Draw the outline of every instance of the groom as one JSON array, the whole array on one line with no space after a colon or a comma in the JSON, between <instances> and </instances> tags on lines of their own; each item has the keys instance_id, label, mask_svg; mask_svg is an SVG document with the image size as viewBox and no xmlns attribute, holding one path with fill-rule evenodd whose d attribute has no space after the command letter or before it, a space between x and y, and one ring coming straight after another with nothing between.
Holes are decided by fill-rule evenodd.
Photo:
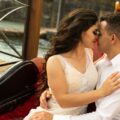
<instances>
[{"instance_id":1,"label":"groom","mask_svg":"<svg viewBox=\"0 0 120 120\"><path fill-rule=\"evenodd\" d=\"M100 25L101 35L98 42L98 46L101 51L107 54L104 58L97 63L96 66L98 70L99 76L99 81L97 85L97 88L99 88L107 77L112 73L116 72L120 72L120 13L115 13L117 14L112 14L105 17L101 19ZM120 88L110 95L98 100L96 103L96 111L91 113L87 113L82 115L75 116L67 115L53 115L49 113L45 112L36 113L32 118L31 120L120 120Z\"/></svg>"}]
</instances>

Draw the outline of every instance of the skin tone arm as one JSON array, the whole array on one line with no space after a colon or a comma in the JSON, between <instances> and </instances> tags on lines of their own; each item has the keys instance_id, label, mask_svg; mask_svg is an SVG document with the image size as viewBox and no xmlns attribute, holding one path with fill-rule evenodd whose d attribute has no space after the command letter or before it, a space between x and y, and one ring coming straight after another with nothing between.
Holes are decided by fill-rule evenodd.
<instances>
[{"instance_id":1,"label":"skin tone arm","mask_svg":"<svg viewBox=\"0 0 120 120\"><path fill-rule=\"evenodd\" d=\"M117 73L112 74L105 82L101 88L97 90L93 90L89 92L79 93L68 93L68 86L65 78L64 73L62 66L57 58L55 58L51 57L48 61L47 64L47 68L48 82L49 86L51 89L53 93L53 94L61 107L66 108L71 107L75 107L80 106L91 103L99 99L100 98L110 94L118 88L120 87L120 82L116 80L116 79L120 78L120 75ZM57 75L56 73L57 70ZM53 67L54 66L56 67Z\"/></svg>"}]
</instances>

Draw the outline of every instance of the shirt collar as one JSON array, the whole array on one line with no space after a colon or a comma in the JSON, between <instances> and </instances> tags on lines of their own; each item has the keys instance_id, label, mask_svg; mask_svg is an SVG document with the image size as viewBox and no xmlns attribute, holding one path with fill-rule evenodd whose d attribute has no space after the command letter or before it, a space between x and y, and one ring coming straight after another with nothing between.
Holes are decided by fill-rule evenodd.
<instances>
[{"instance_id":1,"label":"shirt collar","mask_svg":"<svg viewBox=\"0 0 120 120\"><path fill-rule=\"evenodd\" d=\"M111 61L109 60L106 54L105 54L104 58L105 62L104 60L104 66L112 65Z\"/></svg>"},{"instance_id":2,"label":"shirt collar","mask_svg":"<svg viewBox=\"0 0 120 120\"><path fill-rule=\"evenodd\" d=\"M116 55L111 61L112 65L115 66L119 63L120 65L120 54Z\"/></svg>"},{"instance_id":3,"label":"shirt collar","mask_svg":"<svg viewBox=\"0 0 120 120\"><path fill-rule=\"evenodd\" d=\"M110 61L106 54L104 57L105 60L104 65L106 66L111 65L109 66L113 65L111 66L117 66L115 65L120 64L120 54L117 55L112 59Z\"/></svg>"}]
</instances>

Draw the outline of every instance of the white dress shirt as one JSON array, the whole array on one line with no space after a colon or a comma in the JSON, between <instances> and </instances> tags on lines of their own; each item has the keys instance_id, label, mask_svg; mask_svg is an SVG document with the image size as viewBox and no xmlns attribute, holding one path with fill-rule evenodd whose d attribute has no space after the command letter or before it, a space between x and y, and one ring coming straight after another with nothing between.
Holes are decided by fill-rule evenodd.
<instances>
[{"instance_id":1,"label":"white dress shirt","mask_svg":"<svg viewBox=\"0 0 120 120\"><path fill-rule=\"evenodd\" d=\"M55 115L53 116L53 120L120 120L120 89L117 90L110 95L98 100L96 103L96 108L97 108L95 112L85 114L76 116L66 115ZM108 60L107 56L96 64L96 66L98 70L99 76L99 80L97 86L98 89L103 83L109 75L115 72L120 72L120 54L119 54L116 56L111 60Z\"/></svg>"}]
</instances>

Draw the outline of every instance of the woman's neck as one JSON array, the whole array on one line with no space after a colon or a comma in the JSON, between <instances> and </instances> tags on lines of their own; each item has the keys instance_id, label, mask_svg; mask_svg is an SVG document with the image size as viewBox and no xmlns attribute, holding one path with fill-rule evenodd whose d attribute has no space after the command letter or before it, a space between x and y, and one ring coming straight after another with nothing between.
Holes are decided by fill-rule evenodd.
<instances>
[{"instance_id":1,"label":"woman's neck","mask_svg":"<svg viewBox=\"0 0 120 120\"><path fill-rule=\"evenodd\" d=\"M78 44L78 46L76 48L69 52L68 53L69 56L77 59L82 59L80 58L85 56L85 48L83 44Z\"/></svg>"}]
</instances>

